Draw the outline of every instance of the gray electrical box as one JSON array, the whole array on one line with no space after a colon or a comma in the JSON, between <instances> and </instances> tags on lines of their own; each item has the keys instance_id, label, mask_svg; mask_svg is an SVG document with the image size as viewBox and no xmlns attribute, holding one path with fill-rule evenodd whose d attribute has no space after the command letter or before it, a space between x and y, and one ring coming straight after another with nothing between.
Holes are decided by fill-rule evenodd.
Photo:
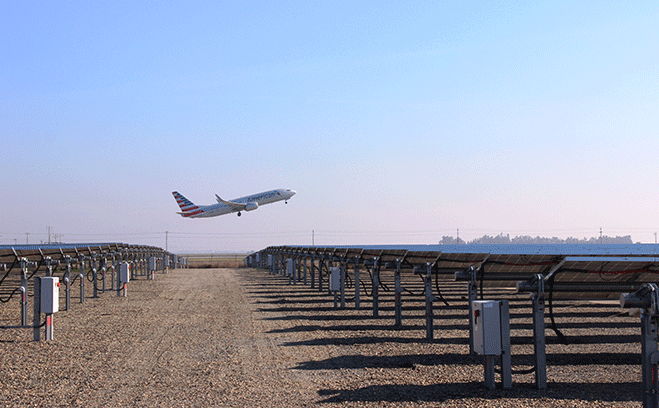
<instances>
[{"instance_id":1,"label":"gray electrical box","mask_svg":"<svg viewBox=\"0 0 659 408\"><path fill-rule=\"evenodd\" d=\"M488 300L477 300L472 302L473 316L472 315L474 342L474 352L481 355L502 355L502 333L501 324L500 301Z\"/></svg>"},{"instance_id":2,"label":"gray electrical box","mask_svg":"<svg viewBox=\"0 0 659 408\"><path fill-rule=\"evenodd\" d=\"M126 262L122 262L120 265L120 269L119 276L121 282L124 283L128 283L130 279L130 264Z\"/></svg>"},{"instance_id":3,"label":"gray electrical box","mask_svg":"<svg viewBox=\"0 0 659 408\"><path fill-rule=\"evenodd\" d=\"M156 269L156 257L150 257L148 261L149 269L149 271L155 271Z\"/></svg>"},{"instance_id":4,"label":"gray electrical box","mask_svg":"<svg viewBox=\"0 0 659 408\"><path fill-rule=\"evenodd\" d=\"M267 257L267 265L268 267L272 267L273 265L273 256L270 254L268 254ZM258 260L257 261L258 263Z\"/></svg>"},{"instance_id":5,"label":"gray electrical box","mask_svg":"<svg viewBox=\"0 0 659 408\"><path fill-rule=\"evenodd\" d=\"M340 291L340 267L334 267L330 268L330 279L329 284L331 292L332 291Z\"/></svg>"},{"instance_id":6,"label":"gray electrical box","mask_svg":"<svg viewBox=\"0 0 659 408\"><path fill-rule=\"evenodd\" d=\"M293 276L295 267L295 261L292 259L288 259L287 262L287 267L286 272L287 276Z\"/></svg>"},{"instance_id":7,"label":"gray electrical box","mask_svg":"<svg viewBox=\"0 0 659 408\"><path fill-rule=\"evenodd\" d=\"M58 312L59 306L59 277L40 277L41 284L40 289L40 303L41 313L50 314Z\"/></svg>"}]
</instances>

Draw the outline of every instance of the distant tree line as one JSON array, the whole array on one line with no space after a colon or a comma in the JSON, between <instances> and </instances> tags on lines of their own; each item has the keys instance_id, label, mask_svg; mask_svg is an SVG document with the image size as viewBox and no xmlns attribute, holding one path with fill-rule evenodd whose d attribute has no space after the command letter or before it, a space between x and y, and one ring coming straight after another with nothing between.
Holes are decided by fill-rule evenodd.
<instances>
[{"instance_id":1,"label":"distant tree line","mask_svg":"<svg viewBox=\"0 0 659 408\"><path fill-rule=\"evenodd\" d=\"M443 236L439 244L444 245L482 244L634 244L630 235L612 237L606 236L586 238L581 239L570 237L564 239L556 237L542 237L538 236L534 237L526 235L524 236L518 236L511 238L509 234L502 233L496 236L485 235L479 238L467 242L458 237Z\"/></svg>"}]
</instances>

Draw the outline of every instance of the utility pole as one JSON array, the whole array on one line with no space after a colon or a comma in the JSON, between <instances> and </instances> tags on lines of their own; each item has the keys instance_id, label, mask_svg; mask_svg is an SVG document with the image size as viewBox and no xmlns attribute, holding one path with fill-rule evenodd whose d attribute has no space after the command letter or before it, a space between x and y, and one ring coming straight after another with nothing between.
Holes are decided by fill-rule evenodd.
<instances>
[{"instance_id":1,"label":"utility pole","mask_svg":"<svg viewBox=\"0 0 659 408\"><path fill-rule=\"evenodd\" d=\"M168 251L168 231L165 231L166 239L166 251Z\"/></svg>"},{"instance_id":2,"label":"utility pole","mask_svg":"<svg viewBox=\"0 0 659 408\"><path fill-rule=\"evenodd\" d=\"M26 244L29 244L29 233L26 233Z\"/></svg>"},{"instance_id":3,"label":"utility pole","mask_svg":"<svg viewBox=\"0 0 659 408\"><path fill-rule=\"evenodd\" d=\"M312 246L315 246L315 230L312 230Z\"/></svg>"},{"instance_id":4,"label":"utility pole","mask_svg":"<svg viewBox=\"0 0 659 408\"><path fill-rule=\"evenodd\" d=\"M48 244L51 244L51 227L49 226L47 227L48 233Z\"/></svg>"}]
</instances>

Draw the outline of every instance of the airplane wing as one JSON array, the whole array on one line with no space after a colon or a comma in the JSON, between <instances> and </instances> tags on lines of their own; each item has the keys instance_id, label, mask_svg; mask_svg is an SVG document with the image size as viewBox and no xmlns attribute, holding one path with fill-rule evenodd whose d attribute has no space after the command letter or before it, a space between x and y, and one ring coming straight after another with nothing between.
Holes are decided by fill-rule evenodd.
<instances>
[{"instance_id":1,"label":"airplane wing","mask_svg":"<svg viewBox=\"0 0 659 408\"><path fill-rule=\"evenodd\" d=\"M220 203L224 204L231 208L234 211L244 211L246 207L246 204L238 203L230 201L228 201L221 199L216 193L217 202Z\"/></svg>"}]
</instances>

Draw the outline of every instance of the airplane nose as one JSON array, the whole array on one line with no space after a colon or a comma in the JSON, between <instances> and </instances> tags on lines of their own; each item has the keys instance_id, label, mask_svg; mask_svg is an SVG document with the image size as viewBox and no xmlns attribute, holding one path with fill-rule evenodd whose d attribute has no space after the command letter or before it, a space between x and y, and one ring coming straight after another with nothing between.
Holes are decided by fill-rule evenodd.
<instances>
[{"instance_id":1,"label":"airplane nose","mask_svg":"<svg viewBox=\"0 0 659 408\"><path fill-rule=\"evenodd\" d=\"M289 193L291 197L297 193L295 190L289 190Z\"/></svg>"}]
</instances>

